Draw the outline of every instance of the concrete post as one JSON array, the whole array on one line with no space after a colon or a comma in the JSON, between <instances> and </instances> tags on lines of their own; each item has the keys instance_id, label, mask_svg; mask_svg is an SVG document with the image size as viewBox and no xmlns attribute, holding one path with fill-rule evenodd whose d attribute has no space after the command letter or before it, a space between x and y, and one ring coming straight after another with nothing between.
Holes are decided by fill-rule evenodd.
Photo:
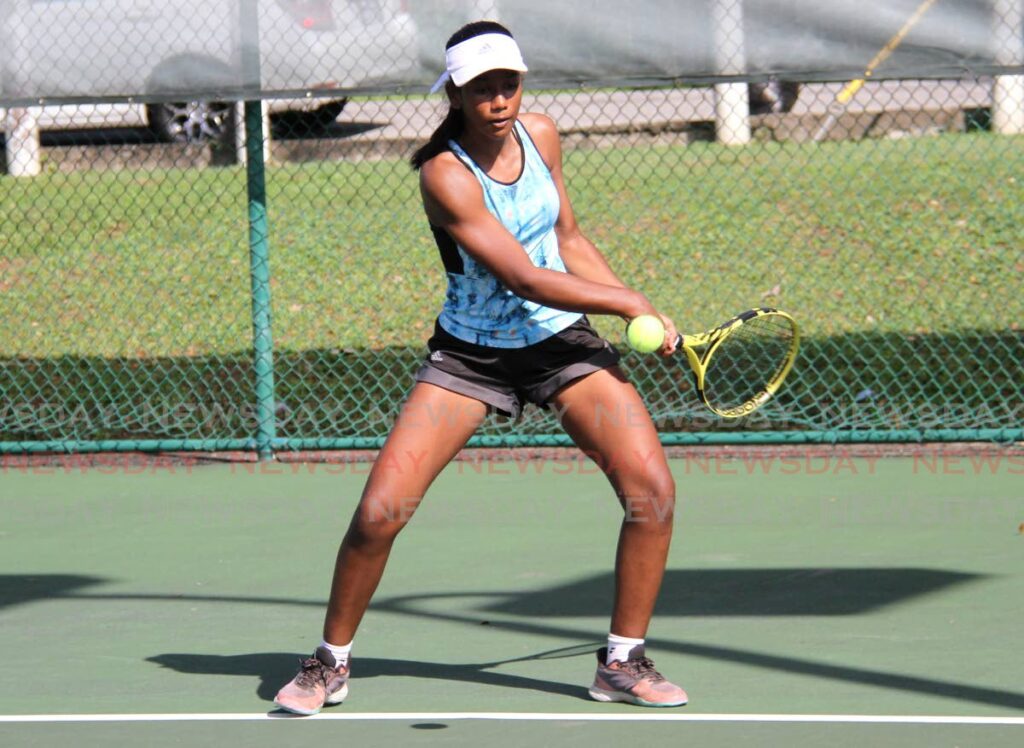
<instances>
[{"instance_id":1,"label":"concrete post","mask_svg":"<svg viewBox=\"0 0 1024 748\"><path fill-rule=\"evenodd\" d=\"M35 176L41 173L41 153L37 111L33 108L12 108L7 110L5 118L5 143L7 171L10 175L20 177Z\"/></svg>"},{"instance_id":2,"label":"concrete post","mask_svg":"<svg viewBox=\"0 0 1024 748\"><path fill-rule=\"evenodd\" d=\"M743 0L713 0L712 10L716 73L720 75L741 75L746 73L745 43L743 29ZM718 141L727 145L741 145L749 143L751 139L749 116L748 85L744 82L720 83L715 86L716 102L716 133Z\"/></svg>"},{"instance_id":3,"label":"concrete post","mask_svg":"<svg viewBox=\"0 0 1024 748\"><path fill-rule=\"evenodd\" d=\"M244 119L244 105L239 101L233 107L234 125L233 130L235 138L236 163L244 166L247 162L246 130ZM268 164L271 160L271 135L270 124L269 101L264 99L261 103L261 114L263 138L263 161Z\"/></svg>"},{"instance_id":4,"label":"concrete post","mask_svg":"<svg viewBox=\"0 0 1024 748\"><path fill-rule=\"evenodd\" d=\"M1019 66L1024 64L1024 0L994 0L993 23L994 57L997 65L1008 66ZM994 132L1002 134L1024 134L1024 75L1004 75L995 77L993 87L992 128Z\"/></svg>"}]
</instances>

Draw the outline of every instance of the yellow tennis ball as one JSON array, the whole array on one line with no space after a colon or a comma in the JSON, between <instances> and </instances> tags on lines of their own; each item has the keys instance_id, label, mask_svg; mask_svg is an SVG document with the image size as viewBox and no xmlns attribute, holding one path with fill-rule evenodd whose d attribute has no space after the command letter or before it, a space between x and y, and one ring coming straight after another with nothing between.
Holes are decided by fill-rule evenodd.
<instances>
[{"instance_id":1,"label":"yellow tennis ball","mask_svg":"<svg viewBox=\"0 0 1024 748\"><path fill-rule=\"evenodd\" d=\"M635 350L642 353L650 353L659 349L663 344L666 332L664 325L660 319L653 315L640 315L629 322L626 332L628 344Z\"/></svg>"}]
</instances>

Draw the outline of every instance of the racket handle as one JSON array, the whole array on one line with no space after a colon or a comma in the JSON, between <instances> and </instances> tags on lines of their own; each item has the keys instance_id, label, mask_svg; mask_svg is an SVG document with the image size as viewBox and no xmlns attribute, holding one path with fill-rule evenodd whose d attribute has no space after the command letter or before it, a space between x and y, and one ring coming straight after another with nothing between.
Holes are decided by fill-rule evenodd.
<instances>
[{"instance_id":1,"label":"racket handle","mask_svg":"<svg viewBox=\"0 0 1024 748\"><path fill-rule=\"evenodd\" d=\"M675 347L678 349L682 347L683 345L683 335L677 333L677 336L675 342Z\"/></svg>"}]
</instances>

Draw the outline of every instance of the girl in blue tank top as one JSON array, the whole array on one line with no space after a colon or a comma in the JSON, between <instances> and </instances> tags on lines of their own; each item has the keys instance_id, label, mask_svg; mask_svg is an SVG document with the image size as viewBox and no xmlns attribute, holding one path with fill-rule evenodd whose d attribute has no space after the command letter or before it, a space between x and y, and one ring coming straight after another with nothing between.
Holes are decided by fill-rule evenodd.
<instances>
[{"instance_id":1,"label":"girl in blue tank top","mask_svg":"<svg viewBox=\"0 0 1024 748\"><path fill-rule=\"evenodd\" d=\"M558 130L546 115L520 113L525 63L507 28L485 20L462 27L447 43L443 85L451 107L445 119L411 161L418 172L425 211L449 281L444 303L428 345L430 352L370 475L337 557L322 639L294 679L282 688L274 702L286 710L309 715L344 699L349 690L349 661L353 638L384 570L394 540L440 471L464 446L490 412L516 417L527 402L554 409L569 436L604 470L624 511L615 556L615 582L607 647L600 648L589 694L596 700L665 707L686 704L686 692L657 673L643 645L663 574L671 535L675 487L659 437L643 402L618 366L619 353L590 326L585 314L606 314L628 319L657 312L643 294L625 286L578 227L564 186ZM661 354L672 354L677 331L663 315L667 331ZM465 558L467 569L480 559ZM564 491L573 490L567 475Z\"/></svg>"},{"instance_id":2,"label":"girl in blue tank top","mask_svg":"<svg viewBox=\"0 0 1024 748\"><path fill-rule=\"evenodd\" d=\"M448 286L445 303L439 318L440 326L457 338L480 345L504 348L518 348L534 344L563 330L579 320L582 315L543 305L517 295L504 286L493 273L439 228L433 230L441 252L457 252L456 271L448 273ZM514 122L512 133L522 153L522 169L514 181L502 182L488 175L455 139L447 143L454 155L472 172L480 184L487 209L523 248L534 266L562 272L566 270L560 255L555 229L560 207L559 196L550 172L521 122Z\"/></svg>"}]
</instances>

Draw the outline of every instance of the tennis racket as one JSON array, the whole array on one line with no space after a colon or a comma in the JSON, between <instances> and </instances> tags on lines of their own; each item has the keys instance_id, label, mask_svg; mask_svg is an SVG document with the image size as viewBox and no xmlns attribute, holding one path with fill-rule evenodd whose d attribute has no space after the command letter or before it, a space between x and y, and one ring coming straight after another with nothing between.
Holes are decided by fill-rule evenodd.
<instances>
[{"instance_id":1,"label":"tennis racket","mask_svg":"<svg viewBox=\"0 0 1024 748\"><path fill-rule=\"evenodd\" d=\"M781 386L793 366L799 347L799 329L793 318L785 312L770 308L755 308L742 313L710 331L693 335L679 335L676 344L681 347L693 372L696 389L702 401L712 411L723 418L736 418L749 414L769 400Z\"/></svg>"}]
</instances>

